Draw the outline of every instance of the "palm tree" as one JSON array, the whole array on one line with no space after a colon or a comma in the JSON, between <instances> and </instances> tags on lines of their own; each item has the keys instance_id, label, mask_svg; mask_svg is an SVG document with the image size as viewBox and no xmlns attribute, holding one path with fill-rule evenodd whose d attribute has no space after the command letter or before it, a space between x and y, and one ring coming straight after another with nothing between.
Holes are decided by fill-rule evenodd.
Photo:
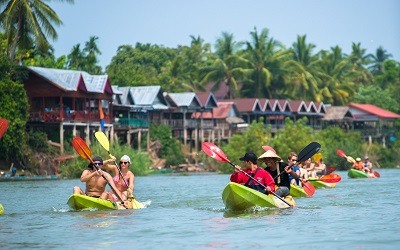
<instances>
[{"instance_id":1,"label":"palm tree","mask_svg":"<svg viewBox=\"0 0 400 250\"><path fill-rule=\"evenodd\" d=\"M59 26L63 23L53 9L42 0L0 0L0 8L6 7L0 14L0 23L6 34L7 38L7 52L11 60L15 60L15 55L17 48L24 49L29 49L34 44L38 50L48 51L49 46L48 37L52 39L57 39L58 35L53 25ZM58 0L73 3L73 0Z\"/></svg>"},{"instance_id":2,"label":"palm tree","mask_svg":"<svg viewBox=\"0 0 400 250\"><path fill-rule=\"evenodd\" d=\"M286 89L286 90L291 97L296 99L311 100L319 101L320 97L318 95L319 89L318 85L322 80L324 76L323 72L317 67L319 62L317 54L313 54L314 44L306 44L306 35L297 37L297 42L293 44L291 49L292 55L292 59L286 63L286 67L291 71L289 73L288 84L292 86Z\"/></svg>"},{"instance_id":3,"label":"palm tree","mask_svg":"<svg viewBox=\"0 0 400 250\"><path fill-rule=\"evenodd\" d=\"M66 57L68 57L67 61L67 65L68 69L79 70L83 70L85 56L83 52L80 48L80 44L77 44L72 47L70 54Z\"/></svg>"},{"instance_id":4,"label":"palm tree","mask_svg":"<svg viewBox=\"0 0 400 250\"><path fill-rule=\"evenodd\" d=\"M275 39L269 37L269 30L265 28L258 35L257 29L254 27L254 31L250 33L251 37L251 41L246 43L246 48L243 56L247 61L247 66L246 70L247 80L244 81L244 85L242 89L244 96L249 97L254 97L271 98L275 95L276 88L271 84L278 83L273 80L277 78L281 68L275 66L280 64L280 62L285 56L285 52L279 50L284 47ZM278 73L274 76L275 70Z\"/></svg>"},{"instance_id":5,"label":"palm tree","mask_svg":"<svg viewBox=\"0 0 400 250\"><path fill-rule=\"evenodd\" d=\"M345 58L340 47L336 46L336 47L331 48L331 51L320 51L320 57L319 66L321 70L324 74L323 81L319 85L319 89L317 97L317 100L335 105L346 105L351 99L355 91L354 84L347 76L348 71L350 67L349 61Z\"/></svg>"},{"instance_id":6,"label":"palm tree","mask_svg":"<svg viewBox=\"0 0 400 250\"><path fill-rule=\"evenodd\" d=\"M97 40L100 39L96 36L91 36L89 40L85 44L85 48L84 46L83 52L86 53L85 62L83 70L91 74L100 74L101 72L101 67L96 65L98 61L97 59L97 55L101 55L101 53L97 45Z\"/></svg>"},{"instance_id":7,"label":"palm tree","mask_svg":"<svg viewBox=\"0 0 400 250\"><path fill-rule=\"evenodd\" d=\"M388 54L386 50L385 51L381 45L376 51L376 54L371 56L373 63L369 68L375 76L376 75L381 74L383 73L384 63L386 60L391 58L393 56L390 54Z\"/></svg>"},{"instance_id":8,"label":"palm tree","mask_svg":"<svg viewBox=\"0 0 400 250\"><path fill-rule=\"evenodd\" d=\"M372 83L373 79L372 75L370 71L366 69L366 66L370 64L371 62L370 58L371 56L370 54L366 54L366 49L361 48L361 44L359 43L352 43L352 51L348 58L352 66L351 71L351 73L355 83L359 83L363 84Z\"/></svg>"},{"instance_id":9,"label":"palm tree","mask_svg":"<svg viewBox=\"0 0 400 250\"><path fill-rule=\"evenodd\" d=\"M233 35L226 32L223 32L221 37L217 39L215 47L217 48L215 53L217 57L210 66L209 64L201 70L202 79L202 83L206 84L210 82L216 82L214 89L218 89L221 83L226 83L229 89L229 98L232 99L238 96L238 80L242 79L244 75L244 69L240 66L243 66L243 59L237 53L240 48L241 43L235 42Z\"/></svg>"}]
</instances>

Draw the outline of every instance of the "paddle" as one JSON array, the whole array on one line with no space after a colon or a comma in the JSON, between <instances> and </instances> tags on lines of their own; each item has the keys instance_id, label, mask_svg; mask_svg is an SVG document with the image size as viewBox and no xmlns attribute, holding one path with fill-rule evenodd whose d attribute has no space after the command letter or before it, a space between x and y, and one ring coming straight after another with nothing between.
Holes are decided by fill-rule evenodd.
<instances>
[{"instance_id":1,"label":"paddle","mask_svg":"<svg viewBox=\"0 0 400 250\"><path fill-rule=\"evenodd\" d=\"M332 173L336 170L336 167L332 166L331 166L327 167L326 175L327 174L328 175Z\"/></svg>"},{"instance_id":2,"label":"paddle","mask_svg":"<svg viewBox=\"0 0 400 250\"><path fill-rule=\"evenodd\" d=\"M298 155L297 161L295 162L300 162L305 161L305 160L310 158L311 157L319 151L321 146L318 142L311 142L311 143L306 146L306 147L302 149ZM285 173L284 171L274 178L274 180L276 179L284 173ZM264 147L263 148L264 150Z\"/></svg>"},{"instance_id":3,"label":"paddle","mask_svg":"<svg viewBox=\"0 0 400 250\"><path fill-rule=\"evenodd\" d=\"M0 140L4 134L7 130L8 126L8 121L6 119L2 118L0 118Z\"/></svg>"},{"instance_id":4,"label":"paddle","mask_svg":"<svg viewBox=\"0 0 400 250\"><path fill-rule=\"evenodd\" d=\"M209 156L220 162L223 162L228 163L236 169L237 169L235 165L229 160L223 151L214 144L210 142L203 142L202 145L202 150ZM257 180L250 175L244 171L240 169L238 169L239 171L243 173L254 181L258 183L260 185L265 189L267 188ZM292 205L285 200L274 192L271 191L272 194L290 207L292 207Z\"/></svg>"},{"instance_id":5,"label":"paddle","mask_svg":"<svg viewBox=\"0 0 400 250\"><path fill-rule=\"evenodd\" d=\"M309 181L320 181L328 183L336 183L341 181L341 176L337 174L328 174L323 176L318 179L309 179Z\"/></svg>"},{"instance_id":6,"label":"paddle","mask_svg":"<svg viewBox=\"0 0 400 250\"><path fill-rule=\"evenodd\" d=\"M346 158L348 162L353 163L357 162L355 160L355 159L350 156L347 156L344 152L343 150L339 149L336 150L337 155L338 155L343 158Z\"/></svg>"},{"instance_id":7,"label":"paddle","mask_svg":"<svg viewBox=\"0 0 400 250\"><path fill-rule=\"evenodd\" d=\"M99 170L95 164L94 163L91 157L91 151L82 138L78 137L74 137L72 141L72 145L76 152L83 158L89 160L96 170ZM105 179L107 183L111 188L117 197L121 202L123 206L127 209L128 209L125 205L121 198L103 174L100 175Z\"/></svg>"},{"instance_id":8,"label":"paddle","mask_svg":"<svg viewBox=\"0 0 400 250\"><path fill-rule=\"evenodd\" d=\"M109 141L107 137L103 132L99 131L95 132L95 134L96 138L102 146L108 153L111 158L116 158L110 153L109 148ZM118 163L114 160L114 164L115 164L117 168L119 173L125 184L128 188L129 190L129 186L128 183L123 174ZM133 198L133 195L130 191L130 197L128 198Z\"/></svg>"},{"instance_id":9,"label":"paddle","mask_svg":"<svg viewBox=\"0 0 400 250\"><path fill-rule=\"evenodd\" d=\"M310 183L301 179L301 180L303 187L304 191L310 196L314 196L313 195L315 192L315 187Z\"/></svg>"}]
</instances>

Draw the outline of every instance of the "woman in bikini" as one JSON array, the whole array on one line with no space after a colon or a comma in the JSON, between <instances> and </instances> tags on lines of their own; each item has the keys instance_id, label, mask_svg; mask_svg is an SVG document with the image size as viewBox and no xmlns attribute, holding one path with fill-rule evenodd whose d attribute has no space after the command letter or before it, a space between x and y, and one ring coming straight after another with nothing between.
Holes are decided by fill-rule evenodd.
<instances>
[{"instance_id":1,"label":"woman in bikini","mask_svg":"<svg viewBox=\"0 0 400 250\"><path fill-rule=\"evenodd\" d=\"M119 162L119 166L107 164L104 168L113 172L114 174L113 181L118 190L122 193L122 200L126 200L133 197L134 185L134 174L129 170L130 168L131 160L130 162L130 157L126 155L122 156ZM111 191L108 198L112 201L118 201L118 199L115 194ZM115 161L115 159L112 160Z\"/></svg>"}]
</instances>

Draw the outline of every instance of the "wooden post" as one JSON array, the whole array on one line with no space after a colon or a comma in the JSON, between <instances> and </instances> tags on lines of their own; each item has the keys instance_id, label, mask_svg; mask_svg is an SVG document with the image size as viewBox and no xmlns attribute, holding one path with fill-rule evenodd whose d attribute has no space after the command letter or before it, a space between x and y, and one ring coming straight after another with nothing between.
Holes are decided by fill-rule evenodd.
<instances>
[{"instance_id":1,"label":"wooden post","mask_svg":"<svg viewBox=\"0 0 400 250\"><path fill-rule=\"evenodd\" d=\"M59 127L60 131L60 152L62 156L64 153L64 132L63 123L61 120L60 125L60 129Z\"/></svg>"}]
</instances>

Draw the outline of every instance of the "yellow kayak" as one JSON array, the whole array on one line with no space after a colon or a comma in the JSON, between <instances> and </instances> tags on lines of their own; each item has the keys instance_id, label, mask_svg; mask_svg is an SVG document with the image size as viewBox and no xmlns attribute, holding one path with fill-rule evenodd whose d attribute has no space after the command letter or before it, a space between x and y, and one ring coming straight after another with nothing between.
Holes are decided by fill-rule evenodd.
<instances>
[{"instance_id":1,"label":"yellow kayak","mask_svg":"<svg viewBox=\"0 0 400 250\"><path fill-rule=\"evenodd\" d=\"M99 210L111 209L115 210L120 209L127 209L118 202L111 202L111 201L98 198L90 197L85 195L75 194L74 194L69 197L67 203L71 209L76 210L98 209ZM130 209L139 209L144 208L143 204L134 199L133 200L129 202L128 207Z\"/></svg>"}]
</instances>

